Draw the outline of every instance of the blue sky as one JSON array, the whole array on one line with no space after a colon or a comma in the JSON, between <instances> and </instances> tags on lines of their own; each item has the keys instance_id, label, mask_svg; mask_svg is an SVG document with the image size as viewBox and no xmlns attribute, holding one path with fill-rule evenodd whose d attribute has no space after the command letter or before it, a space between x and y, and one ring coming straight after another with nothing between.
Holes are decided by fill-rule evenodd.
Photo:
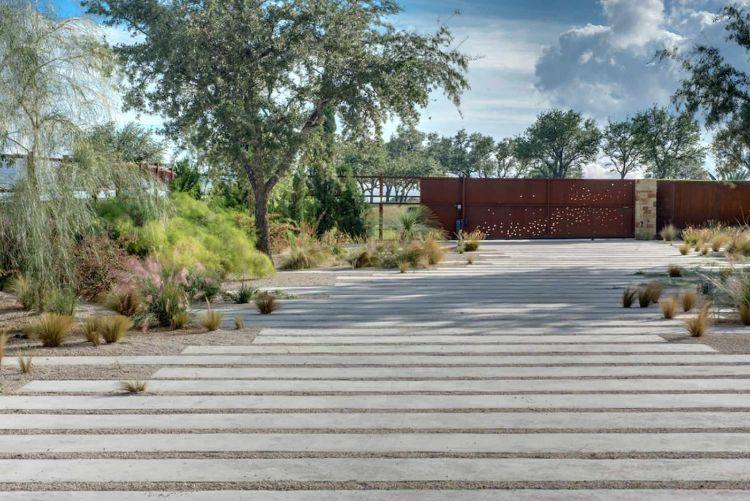
<instances>
[{"instance_id":1,"label":"blue sky","mask_svg":"<svg viewBox=\"0 0 750 501\"><path fill-rule=\"evenodd\" d=\"M724 4L722 0L402 0L403 11L395 21L401 27L424 32L434 31L441 21L451 28L462 50L474 57L467 75L472 88L465 94L460 111L438 94L423 114L420 129L451 135L461 128L491 135L498 139L519 134L531 123L539 112L550 107L573 108L603 123L610 119L619 119L653 104L667 104L680 79L679 70L672 65L653 61L655 52L665 47L688 48L695 40L723 46L723 29L711 16ZM53 0L60 16L78 15L82 12L77 1ZM747 55L729 52L730 59L741 65L746 64ZM142 117L138 119L152 126L159 123L158 117ZM593 165L587 175L594 176L604 175L601 168ZM134 119L134 114L120 115L121 120ZM122 38L122 33L110 32L110 37ZM393 130L396 124L390 124L386 132Z\"/></svg>"}]
</instances>

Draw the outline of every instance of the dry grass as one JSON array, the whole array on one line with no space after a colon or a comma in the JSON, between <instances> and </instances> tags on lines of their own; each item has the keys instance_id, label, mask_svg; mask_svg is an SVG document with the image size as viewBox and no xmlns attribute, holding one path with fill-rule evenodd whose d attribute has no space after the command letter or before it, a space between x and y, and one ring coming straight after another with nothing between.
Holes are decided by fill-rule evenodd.
<instances>
[{"instance_id":1,"label":"dry grass","mask_svg":"<svg viewBox=\"0 0 750 501\"><path fill-rule=\"evenodd\" d=\"M422 251L426 257L429 265L434 265L438 264L444 260L445 256L445 251L436 239L432 236L428 236L424 241L422 245Z\"/></svg>"},{"instance_id":2,"label":"dry grass","mask_svg":"<svg viewBox=\"0 0 750 501\"><path fill-rule=\"evenodd\" d=\"M120 342L125 336L127 331L133 326L133 322L129 318L121 315L102 317L100 321L100 327L99 331L106 344L110 344Z\"/></svg>"},{"instance_id":3,"label":"dry grass","mask_svg":"<svg viewBox=\"0 0 750 501\"><path fill-rule=\"evenodd\" d=\"M710 313L709 308L710 310L711 303L706 303L701 309L699 313L694 317L686 321L686 327L689 334L693 337L698 337L703 336L711 322Z\"/></svg>"},{"instance_id":4,"label":"dry grass","mask_svg":"<svg viewBox=\"0 0 750 501\"><path fill-rule=\"evenodd\" d=\"M697 296L696 292L692 291L684 291L679 296L683 311L688 312L692 310L695 305L697 301Z\"/></svg>"},{"instance_id":5,"label":"dry grass","mask_svg":"<svg viewBox=\"0 0 750 501\"><path fill-rule=\"evenodd\" d=\"M410 266L410 265L409 261L405 259L401 259L398 263L398 268L400 273L405 273L409 270Z\"/></svg>"},{"instance_id":6,"label":"dry grass","mask_svg":"<svg viewBox=\"0 0 750 501\"><path fill-rule=\"evenodd\" d=\"M687 255L691 249L692 247L689 243L685 242L678 247L678 249L681 255Z\"/></svg>"},{"instance_id":7,"label":"dry grass","mask_svg":"<svg viewBox=\"0 0 750 501\"><path fill-rule=\"evenodd\" d=\"M659 303L662 314L665 319L673 319L675 315L677 308L677 301L674 297L670 297L663 300Z\"/></svg>"},{"instance_id":8,"label":"dry grass","mask_svg":"<svg viewBox=\"0 0 750 501\"><path fill-rule=\"evenodd\" d=\"M476 229L471 232L467 233L462 231L459 237L461 244L462 250L466 252L474 252L478 250L480 245L480 242L485 239L485 233L478 229Z\"/></svg>"},{"instance_id":9,"label":"dry grass","mask_svg":"<svg viewBox=\"0 0 750 501\"><path fill-rule=\"evenodd\" d=\"M18 355L18 362L19 370L24 374L31 374L33 367L32 357L30 356Z\"/></svg>"},{"instance_id":10,"label":"dry grass","mask_svg":"<svg viewBox=\"0 0 750 501\"><path fill-rule=\"evenodd\" d=\"M711 243L711 247L714 252L719 252L722 248L726 246L730 239L730 237L723 233L719 233L712 238Z\"/></svg>"},{"instance_id":11,"label":"dry grass","mask_svg":"<svg viewBox=\"0 0 750 501\"><path fill-rule=\"evenodd\" d=\"M101 324L101 317L95 316L86 319L83 324L83 331L87 341L91 342L95 346L99 346L101 342L100 332Z\"/></svg>"},{"instance_id":12,"label":"dry grass","mask_svg":"<svg viewBox=\"0 0 750 501\"><path fill-rule=\"evenodd\" d=\"M183 312L178 312L173 315L171 321L171 327L176 330L184 329L189 325L190 321L190 314L186 311L181 311Z\"/></svg>"},{"instance_id":13,"label":"dry grass","mask_svg":"<svg viewBox=\"0 0 750 501\"><path fill-rule=\"evenodd\" d=\"M235 316L234 318L234 322L235 330L241 330L245 328L245 322L243 318L239 316Z\"/></svg>"},{"instance_id":14,"label":"dry grass","mask_svg":"<svg viewBox=\"0 0 750 501\"><path fill-rule=\"evenodd\" d=\"M255 304L258 310L262 314L270 314L279 309L280 308L280 304L273 295L266 293L261 293L255 300Z\"/></svg>"},{"instance_id":15,"label":"dry grass","mask_svg":"<svg viewBox=\"0 0 750 501\"><path fill-rule=\"evenodd\" d=\"M683 275L683 268L679 266L674 265L670 265L668 268L668 276L673 278L680 277Z\"/></svg>"},{"instance_id":16,"label":"dry grass","mask_svg":"<svg viewBox=\"0 0 750 501\"><path fill-rule=\"evenodd\" d=\"M622 308L629 308L632 306L639 291L636 289L628 287L623 291L622 298Z\"/></svg>"},{"instance_id":17,"label":"dry grass","mask_svg":"<svg viewBox=\"0 0 750 501\"><path fill-rule=\"evenodd\" d=\"M131 394L136 394L144 392L146 389L146 382L139 380L133 380L131 381L125 381L121 382L121 389L125 392Z\"/></svg>"},{"instance_id":18,"label":"dry grass","mask_svg":"<svg viewBox=\"0 0 750 501\"><path fill-rule=\"evenodd\" d=\"M214 311L209 308L209 310L205 312L202 318L200 324L204 327L210 332L216 331L221 325L223 321L223 314L219 312Z\"/></svg>"},{"instance_id":19,"label":"dry grass","mask_svg":"<svg viewBox=\"0 0 750 501\"><path fill-rule=\"evenodd\" d=\"M465 258L466 262L467 265L471 265L474 264L475 260L475 255L473 254L466 254Z\"/></svg>"},{"instance_id":20,"label":"dry grass","mask_svg":"<svg viewBox=\"0 0 750 501\"><path fill-rule=\"evenodd\" d=\"M704 256L708 255L711 250L711 246L709 244L705 244L701 246L700 250L700 254Z\"/></svg>"},{"instance_id":21,"label":"dry grass","mask_svg":"<svg viewBox=\"0 0 750 501\"><path fill-rule=\"evenodd\" d=\"M2 360L5 355L5 351L8 337L6 333L0 331L0 366L1 368Z\"/></svg>"},{"instance_id":22,"label":"dry grass","mask_svg":"<svg viewBox=\"0 0 750 501\"><path fill-rule=\"evenodd\" d=\"M33 336L39 339L44 347L56 347L62 344L72 328L73 322L73 316L63 315L55 313L45 313L39 317L37 321L32 324L32 330Z\"/></svg>"},{"instance_id":23,"label":"dry grass","mask_svg":"<svg viewBox=\"0 0 750 501\"><path fill-rule=\"evenodd\" d=\"M679 236L679 231L673 224L669 224L661 230L659 234L663 241L667 241L669 242L673 241Z\"/></svg>"},{"instance_id":24,"label":"dry grass","mask_svg":"<svg viewBox=\"0 0 750 501\"><path fill-rule=\"evenodd\" d=\"M658 302L661 296L663 289L661 282L653 281L638 289L638 300L640 308L644 308L654 303Z\"/></svg>"}]
</instances>

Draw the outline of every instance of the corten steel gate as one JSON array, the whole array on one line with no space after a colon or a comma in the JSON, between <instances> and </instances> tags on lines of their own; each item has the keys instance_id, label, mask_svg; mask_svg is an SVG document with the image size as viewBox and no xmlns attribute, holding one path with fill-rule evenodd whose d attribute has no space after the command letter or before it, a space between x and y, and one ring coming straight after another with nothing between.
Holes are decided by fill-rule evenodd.
<instances>
[{"instance_id":1,"label":"corten steel gate","mask_svg":"<svg viewBox=\"0 0 750 501\"><path fill-rule=\"evenodd\" d=\"M444 228L452 233L456 230L456 220L463 220L464 227L469 231L480 228L489 238L506 239L555 238L628 238L634 236L634 214L635 184L633 180L492 179L424 178L420 181L421 203L431 210Z\"/></svg>"},{"instance_id":2,"label":"corten steel gate","mask_svg":"<svg viewBox=\"0 0 750 501\"><path fill-rule=\"evenodd\" d=\"M658 181L657 188L657 228L660 229L670 223L679 228L701 225L711 221L732 225L743 224L750 222L750 183L746 182L686 181Z\"/></svg>"}]
</instances>

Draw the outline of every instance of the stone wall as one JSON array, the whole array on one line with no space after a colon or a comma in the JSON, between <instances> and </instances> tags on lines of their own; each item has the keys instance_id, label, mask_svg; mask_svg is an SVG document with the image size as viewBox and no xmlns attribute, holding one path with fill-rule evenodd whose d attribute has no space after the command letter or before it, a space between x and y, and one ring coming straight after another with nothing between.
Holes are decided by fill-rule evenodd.
<instances>
[{"instance_id":1,"label":"stone wall","mask_svg":"<svg viewBox=\"0 0 750 501\"><path fill-rule=\"evenodd\" d=\"M654 179L639 179L635 181L635 206L634 210L635 214L635 234L636 238L655 238L657 231L657 181Z\"/></svg>"}]
</instances>

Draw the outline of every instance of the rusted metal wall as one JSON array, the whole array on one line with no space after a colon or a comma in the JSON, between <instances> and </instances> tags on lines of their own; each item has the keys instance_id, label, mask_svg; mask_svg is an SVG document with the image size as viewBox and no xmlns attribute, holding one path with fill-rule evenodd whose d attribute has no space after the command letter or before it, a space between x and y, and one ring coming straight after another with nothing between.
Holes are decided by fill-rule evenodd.
<instances>
[{"instance_id":1,"label":"rusted metal wall","mask_svg":"<svg viewBox=\"0 0 750 501\"><path fill-rule=\"evenodd\" d=\"M731 225L742 224L750 221L750 183L746 182L684 181L658 181L657 188L657 225L659 229L670 223L679 228L700 225L713 221Z\"/></svg>"},{"instance_id":2,"label":"rusted metal wall","mask_svg":"<svg viewBox=\"0 0 750 501\"><path fill-rule=\"evenodd\" d=\"M453 233L456 220L463 218L467 230L480 229L491 238L547 238L632 237L634 232L634 180L556 180L534 179L480 179L428 178L421 180L421 203L431 209L442 226Z\"/></svg>"}]
</instances>

